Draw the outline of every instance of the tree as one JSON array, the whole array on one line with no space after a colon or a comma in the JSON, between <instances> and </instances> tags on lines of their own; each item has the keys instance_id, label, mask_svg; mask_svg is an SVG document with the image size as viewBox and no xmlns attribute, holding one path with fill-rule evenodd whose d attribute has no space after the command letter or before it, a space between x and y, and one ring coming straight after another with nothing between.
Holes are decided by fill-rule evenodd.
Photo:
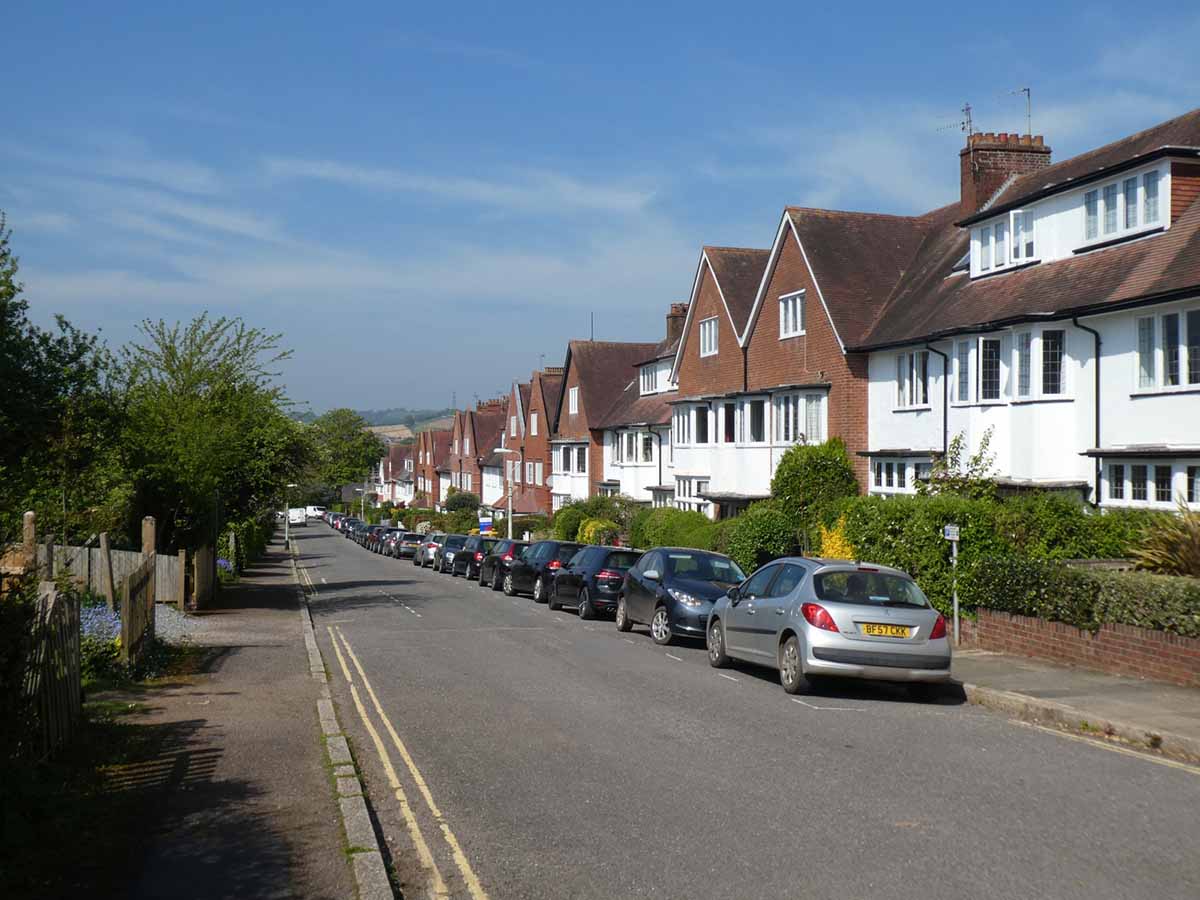
<instances>
[{"instance_id":1,"label":"tree","mask_svg":"<svg viewBox=\"0 0 1200 900\"><path fill-rule=\"evenodd\" d=\"M159 521L160 546L192 545L213 539L219 524L252 516L281 501L286 484L297 479L312 457L312 445L304 428L286 413L287 402L270 366L290 356L279 348L279 336L250 327L238 318L211 318L205 313L186 325L146 321L141 326L142 341L129 344L121 353L127 372L127 421L122 443L126 466L134 479L135 497L130 510L133 521L148 513Z\"/></svg>"},{"instance_id":2,"label":"tree","mask_svg":"<svg viewBox=\"0 0 1200 900\"><path fill-rule=\"evenodd\" d=\"M444 505L445 511L450 512L467 511L476 513L480 505L480 497L474 493L466 491L454 491L453 488Z\"/></svg>"},{"instance_id":3,"label":"tree","mask_svg":"<svg viewBox=\"0 0 1200 900\"><path fill-rule=\"evenodd\" d=\"M337 408L329 411L318 417L310 427L316 449L315 464L315 480L336 489L349 484L362 482L366 474L375 466L385 453L385 445L377 435L367 430L367 423L359 414L347 408Z\"/></svg>"},{"instance_id":4,"label":"tree","mask_svg":"<svg viewBox=\"0 0 1200 900\"><path fill-rule=\"evenodd\" d=\"M919 495L953 494L974 499L993 499L996 494L996 485L992 475L995 453L988 453L994 428L990 427L983 432L976 452L967 458L965 433L960 432L951 439L945 455L934 460L929 478L925 481L918 481L916 487Z\"/></svg>"},{"instance_id":5,"label":"tree","mask_svg":"<svg viewBox=\"0 0 1200 900\"><path fill-rule=\"evenodd\" d=\"M838 500L858 494L858 483L844 443L836 437L818 445L796 445L784 453L772 478L771 493L780 510L792 520L794 528L801 534L809 537Z\"/></svg>"}]
</instances>

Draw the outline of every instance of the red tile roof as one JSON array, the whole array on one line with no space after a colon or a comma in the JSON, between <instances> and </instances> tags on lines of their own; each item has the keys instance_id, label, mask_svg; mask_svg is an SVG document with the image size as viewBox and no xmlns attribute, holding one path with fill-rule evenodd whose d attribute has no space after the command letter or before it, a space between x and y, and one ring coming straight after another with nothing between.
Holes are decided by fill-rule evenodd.
<instances>
[{"instance_id":1,"label":"red tile roof","mask_svg":"<svg viewBox=\"0 0 1200 900\"><path fill-rule=\"evenodd\" d=\"M1016 179L996 196L986 209L962 221L975 221L1016 206L1036 196L1056 190L1063 190L1091 177L1101 176L1108 170L1134 159L1168 147L1186 147L1200 150L1200 109L1196 109L1147 129Z\"/></svg>"},{"instance_id":2,"label":"red tile roof","mask_svg":"<svg viewBox=\"0 0 1200 900\"><path fill-rule=\"evenodd\" d=\"M638 377L637 364L650 357L658 345L650 343L629 343L590 341L570 341L568 349L568 367L576 369L584 408L588 412L590 429L600 427L597 423L604 420L608 412L621 398L626 387Z\"/></svg>"},{"instance_id":3,"label":"red tile roof","mask_svg":"<svg viewBox=\"0 0 1200 900\"><path fill-rule=\"evenodd\" d=\"M770 254L769 250L742 248L705 246L704 250L728 309L735 332L740 336L744 333Z\"/></svg>"},{"instance_id":4,"label":"red tile roof","mask_svg":"<svg viewBox=\"0 0 1200 900\"><path fill-rule=\"evenodd\" d=\"M669 402L677 397L675 392L660 393L641 396L639 383L635 380L625 390L598 424L592 426L598 428L614 428L629 425L665 425L670 423L672 412Z\"/></svg>"}]
</instances>

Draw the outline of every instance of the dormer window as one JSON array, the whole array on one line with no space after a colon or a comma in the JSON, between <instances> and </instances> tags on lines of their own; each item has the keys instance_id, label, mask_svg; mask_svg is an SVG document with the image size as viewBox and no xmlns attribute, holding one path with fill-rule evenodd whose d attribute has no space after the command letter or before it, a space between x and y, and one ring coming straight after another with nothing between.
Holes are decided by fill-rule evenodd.
<instances>
[{"instance_id":1,"label":"dormer window","mask_svg":"<svg viewBox=\"0 0 1200 900\"><path fill-rule=\"evenodd\" d=\"M656 365L642 366L640 371L641 375L641 394L647 394L652 393L657 391L658 370Z\"/></svg>"},{"instance_id":2,"label":"dormer window","mask_svg":"<svg viewBox=\"0 0 1200 900\"><path fill-rule=\"evenodd\" d=\"M1157 169L1128 177L1083 193L1084 220L1084 243L1111 240L1160 226L1159 180L1161 175Z\"/></svg>"},{"instance_id":3,"label":"dormer window","mask_svg":"<svg viewBox=\"0 0 1200 900\"><path fill-rule=\"evenodd\" d=\"M1033 210L1016 210L989 225L980 228L977 235L976 275L1036 261L1035 218Z\"/></svg>"},{"instance_id":4,"label":"dormer window","mask_svg":"<svg viewBox=\"0 0 1200 900\"><path fill-rule=\"evenodd\" d=\"M700 338L700 357L715 355L718 351L718 321L717 316L702 320L699 324Z\"/></svg>"},{"instance_id":5,"label":"dormer window","mask_svg":"<svg viewBox=\"0 0 1200 900\"><path fill-rule=\"evenodd\" d=\"M1010 214L1012 234L1012 260L1013 264L1033 261L1035 257L1034 224L1033 210L1017 210Z\"/></svg>"}]
</instances>

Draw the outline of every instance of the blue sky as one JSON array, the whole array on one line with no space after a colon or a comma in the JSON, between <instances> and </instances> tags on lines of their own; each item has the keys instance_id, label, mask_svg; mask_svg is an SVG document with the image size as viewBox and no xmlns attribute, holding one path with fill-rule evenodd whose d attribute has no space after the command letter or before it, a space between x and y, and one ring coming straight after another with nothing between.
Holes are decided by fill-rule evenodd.
<instances>
[{"instance_id":1,"label":"blue sky","mask_svg":"<svg viewBox=\"0 0 1200 900\"><path fill-rule=\"evenodd\" d=\"M28 299L43 322L56 312L121 344L143 318L186 319L205 309L280 332L295 354L282 373L291 397L315 408L447 405L502 393L507 381L561 360L568 338L587 337L593 311L598 339L659 340L667 304L686 297L701 245L768 246L785 203L910 214L956 199L960 107L969 100L979 130L1024 131L1024 102L1013 90L1032 86L1034 123L1060 159L1193 108L1200 79L1200 11L1193 2L1138 10L1125 4L1041 7L1025 21L1011 9L965 4L664 4L253 4L63 4L9 0L0 39L6 79L0 150L0 204L13 228Z\"/></svg>"}]
</instances>

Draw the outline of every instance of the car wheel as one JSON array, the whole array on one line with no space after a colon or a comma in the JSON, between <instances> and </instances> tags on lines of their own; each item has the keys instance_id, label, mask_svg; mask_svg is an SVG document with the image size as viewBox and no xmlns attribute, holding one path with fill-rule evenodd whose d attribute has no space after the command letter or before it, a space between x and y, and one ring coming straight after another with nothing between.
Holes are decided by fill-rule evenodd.
<instances>
[{"instance_id":1,"label":"car wheel","mask_svg":"<svg viewBox=\"0 0 1200 900\"><path fill-rule=\"evenodd\" d=\"M542 578L539 577L535 583L534 588L534 598L535 602L547 602L549 609L554 610L560 610L562 605L556 593L552 596L547 592Z\"/></svg>"},{"instance_id":2,"label":"car wheel","mask_svg":"<svg viewBox=\"0 0 1200 900\"><path fill-rule=\"evenodd\" d=\"M618 631L627 633L631 630L632 624L627 615L625 599L623 595L618 598L617 608L615 616L615 624Z\"/></svg>"},{"instance_id":3,"label":"car wheel","mask_svg":"<svg viewBox=\"0 0 1200 900\"><path fill-rule=\"evenodd\" d=\"M580 592L578 599L578 615L581 620L589 620L594 618L595 614L590 602L590 596L587 588L585 586Z\"/></svg>"},{"instance_id":4,"label":"car wheel","mask_svg":"<svg viewBox=\"0 0 1200 900\"><path fill-rule=\"evenodd\" d=\"M481 567L478 576L477 582L479 586L485 586L485 581L482 566Z\"/></svg>"},{"instance_id":5,"label":"car wheel","mask_svg":"<svg viewBox=\"0 0 1200 900\"><path fill-rule=\"evenodd\" d=\"M500 591L502 587L502 581L499 568L497 566L493 571L491 586L493 591Z\"/></svg>"},{"instance_id":6,"label":"car wheel","mask_svg":"<svg viewBox=\"0 0 1200 900\"><path fill-rule=\"evenodd\" d=\"M671 643L672 635L668 612L665 606L660 606L655 610L650 627L652 637L656 644L664 646Z\"/></svg>"},{"instance_id":7,"label":"car wheel","mask_svg":"<svg viewBox=\"0 0 1200 900\"><path fill-rule=\"evenodd\" d=\"M785 691L790 694L798 694L808 686L808 681L803 672L799 642L797 637L792 635L785 642L780 652L779 662L781 683Z\"/></svg>"},{"instance_id":8,"label":"car wheel","mask_svg":"<svg viewBox=\"0 0 1200 900\"><path fill-rule=\"evenodd\" d=\"M723 631L718 620L714 618L709 627L707 633L707 649L709 662L712 667L720 668L727 667L732 661L725 651L723 639Z\"/></svg>"},{"instance_id":9,"label":"car wheel","mask_svg":"<svg viewBox=\"0 0 1200 900\"><path fill-rule=\"evenodd\" d=\"M503 586L503 592L505 595L510 597L515 595L515 589L511 572L504 575Z\"/></svg>"}]
</instances>

